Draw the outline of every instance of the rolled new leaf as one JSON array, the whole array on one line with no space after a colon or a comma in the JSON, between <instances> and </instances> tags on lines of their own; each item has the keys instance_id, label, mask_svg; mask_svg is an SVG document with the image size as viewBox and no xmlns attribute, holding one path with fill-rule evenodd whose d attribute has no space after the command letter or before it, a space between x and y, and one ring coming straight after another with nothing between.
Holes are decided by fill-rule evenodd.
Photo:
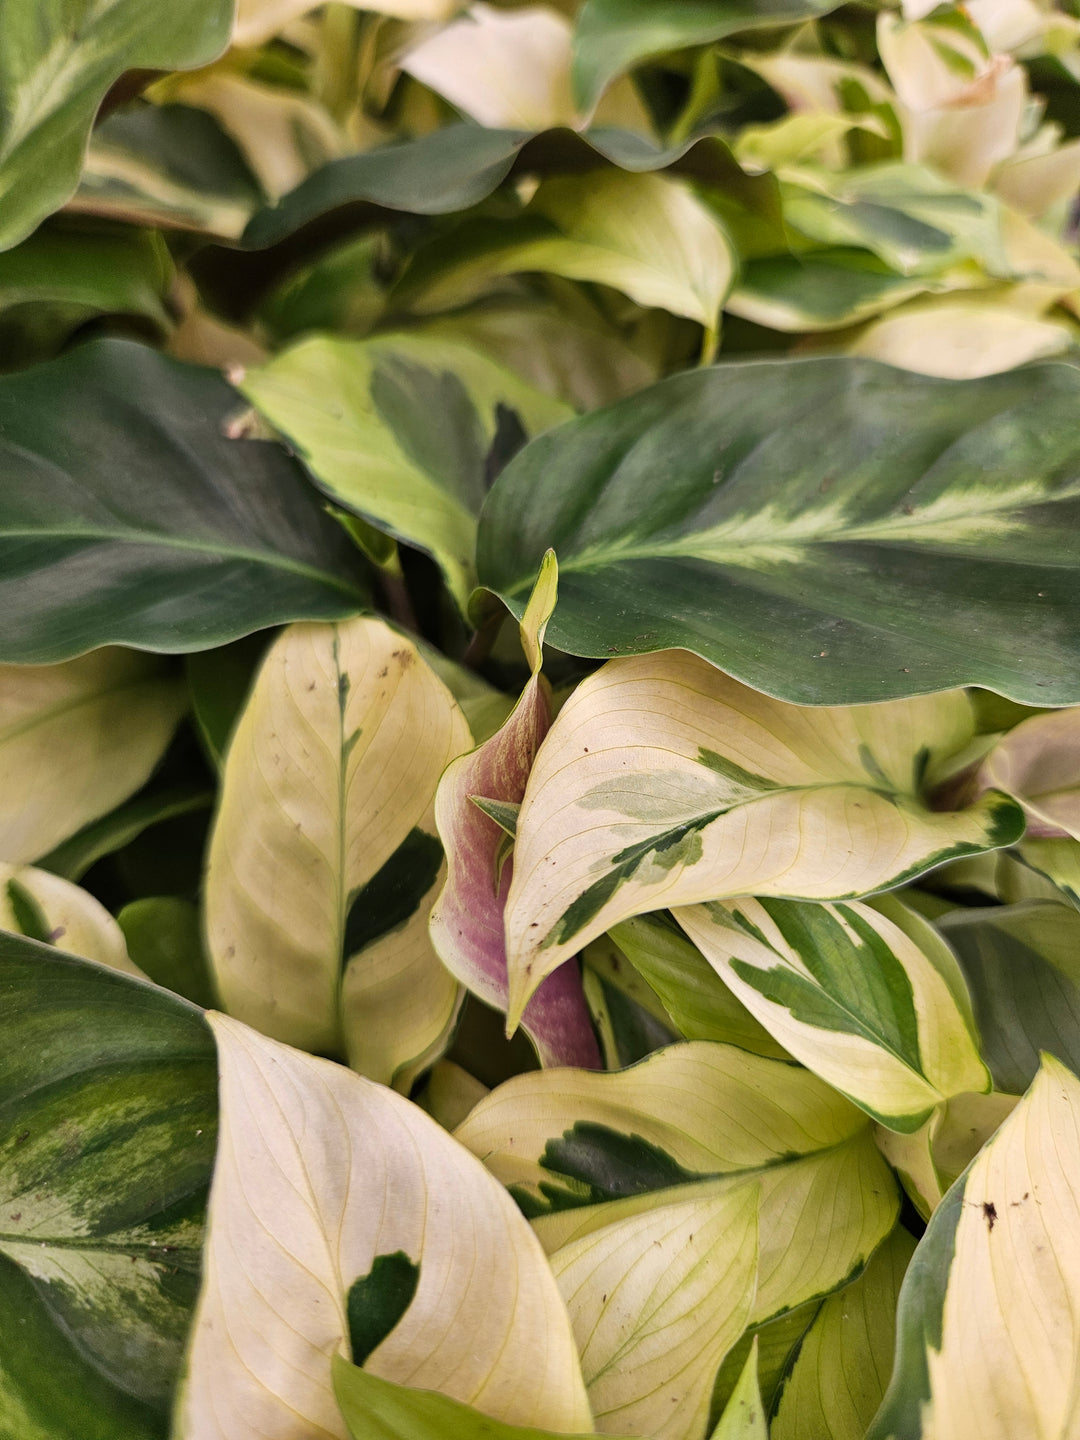
<instances>
[{"instance_id":1,"label":"rolled new leaf","mask_svg":"<svg viewBox=\"0 0 1080 1440\"><path fill-rule=\"evenodd\" d=\"M333 626L299 625L285 631L268 653L228 750L221 799L210 844L206 889L206 918L210 957L221 1000L229 1012L275 1037L308 1049L341 1056L372 1078L404 1084L444 1043L458 1006L459 989L432 949L427 934L428 912L442 875L442 848L435 834L433 808L436 785L446 763L469 745L468 727L453 697L409 641L372 617Z\"/></svg>"},{"instance_id":2,"label":"rolled new leaf","mask_svg":"<svg viewBox=\"0 0 1080 1440\"><path fill-rule=\"evenodd\" d=\"M508 1196L479 1163L418 1108L391 1091L330 1062L302 1054L223 1016L212 1016L221 1076L221 1136L210 1203L205 1284L194 1321L180 1431L203 1440L347 1440L349 1431L333 1392L332 1358L356 1356L373 1375L421 1390L436 1390L507 1424L586 1432L592 1424L567 1315L538 1243Z\"/></svg>"},{"instance_id":3,"label":"rolled new leaf","mask_svg":"<svg viewBox=\"0 0 1080 1440\"><path fill-rule=\"evenodd\" d=\"M504 855L505 832L491 816L489 802L519 804L535 757L551 723L549 692L541 674L543 634L556 600L557 566L553 552L548 553L521 625L521 638L532 673L515 709L500 730L478 749L452 762L439 782L434 815L447 857L447 880L431 914L431 941L447 969L470 991L491 1006L505 1012L509 998L503 913L513 869L513 857ZM599 1051L576 967L569 965L547 979L527 1005L522 1022L544 1065L600 1066Z\"/></svg>"},{"instance_id":4,"label":"rolled new leaf","mask_svg":"<svg viewBox=\"0 0 1080 1440\"><path fill-rule=\"evenodd\" d=\"M955 857L1010 844L1023 833L1023 816L1017 804L991 790L966 810L932 810L925 792L927 772L969 742L975 730L970 700L960 691L871 706L807 708L786 704L749 689L684 650L611 662L581 684L563 708L537 757L518 819L514 874L505 908L512 1022L516 1022L538 983L578 950L617 922L651 910L748 894L825 900L853 897L888 888Z\"/></svg>"},{"instance_id":5,"label":"rolled new leaf","mask_svg":"<svg viewBox=\"0 0 1080 1440\"><path fill-rule=\"evenodd\" d=\"M1058 1061L1046 1056L1031 1089L938 1207L915 1254L901 1290L896 1358L890 1387L868 1433L870 1440L970 1440L1008 1440L1037 1435L1046 1440L1066 1440L1076 1432L1079 1329L1075 1305L1080 1273L1080 1081Z\"/></svg>"},{"instance_id":6,"label":"rolled new leaf","mask_svg":"<svg viewBox=\"0 0 1080 1440\"><path fill-rule=\"evenodd\" d=\"M969 997L956 959L933 927L889 896L875 904L825 905L778 900L739 899L677 910L676 918L753 1016L795 1057L886 1126L907 1133L918 1129L941 1102L957 1094L989 1091L992 1078L979 1053Z\"/></svg>"}]
</instances>

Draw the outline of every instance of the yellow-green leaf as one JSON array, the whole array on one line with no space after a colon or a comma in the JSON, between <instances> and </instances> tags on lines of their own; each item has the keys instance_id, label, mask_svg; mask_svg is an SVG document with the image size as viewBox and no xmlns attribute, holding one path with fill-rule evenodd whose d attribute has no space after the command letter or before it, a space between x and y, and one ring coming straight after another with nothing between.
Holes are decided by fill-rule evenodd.
<instances>
[{"instance_id":1,"label":"yellow-green leaf","mask_svg":"<svg viewBox=\"0 0 1080 1440\"><path fill-rule=\"evenodd\" d=\"M736 1385L710 1440L768 1440L768 1427L758 1379L758 1341L755 1337Z\"/></svg>"},{"instance_id":2,"label":"yellow-green leaf","mask_svg":"<svg viewBox=\"0 0 1080 1440\"><path fill-rule=\"evenodd\" d=\"M363 1335L365 1368L384 1379L440 1392L505 1422L568 1431L589 1430L590 1415L566 1311L537 1242L510 1199L478 1162L417 1107L389 1090L325 1060L304 1055L221 1015L210 1017L218 1047L221 1094L221 1132L210 1202L204 1289L197 1309L180 1412L180 1434L208 1440L345 1440L349 1433L333 1393L332 1358L354 1354ZM380 1326L379 1281L387 1263L406 1266L412 1275L413 1297Z\"/></svg>"},{"instance_id":3,"label":"yellow-green leaf","mask_svg":"<svg viewBox=\"0 0 1080 1440\"><path fill-rule=\"evenodd\" d=\"M975 734L971 703L960 691L874 705L822 708L793 706L753 691L683 650L610 662L582 683L561 711L534 764L518 821L514 875L505 911L513 1022L542 978L615 923L646 911L747 894L815 899L849 898L884 889L956 856L1009 844L1022 834L1023 817L1016 804L990 791L969 808L951 813L927 804L926 776Z\"/></svg>"},{"instance_id":4,"label":"yellow-green leaf","mask_svg":"<svg viewBox=\"0 0 1080 1440\"><path fill-rule=\"evenodd\" d=\"M373 1078L407 1086L419 1065L434 1057L447 1034L458 1004L458 986L438 961L427 937L427 916L442 875L442 851L433 822L435 786L447 762L469 746L469 732L456 701L410 643L379 619L360 618L337 625L297 625L285 630L266 656L226 754L221 801L210 844L206 889L207 935L216 984L228 1011L274 1037L318 1052L339 1055Z\"/></svg>"},{"instance_id":5,"label":"yellow-green leaf","mask_svg":"<svg viewBox=\"0 0 1080 1440\"><path fill-rule=\"evenodd\" d=\"M899 1226L874 1254L860 1278L825 1300L800 1346L770 1428L771 1440L862 1440L879 1406L891 1372L896 1326L896 1306L901 1284L916 1243L909 1233Z\"/></svg>"}]
</instances>

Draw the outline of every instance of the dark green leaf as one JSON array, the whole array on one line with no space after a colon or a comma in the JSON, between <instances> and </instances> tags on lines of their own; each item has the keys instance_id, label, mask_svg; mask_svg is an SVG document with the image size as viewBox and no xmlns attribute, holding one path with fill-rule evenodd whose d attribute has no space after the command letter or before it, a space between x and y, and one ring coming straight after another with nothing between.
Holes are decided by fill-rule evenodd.
<instances>
[{"instance_id":1,"label":"dark green leaf","mask_svg":"<svg viewBox=\"0 0 1080 1440\"><path fill-rule=\"evenodd\" d=\"M58 360L0 381L0 615L0 659L21 663L53 662L114 641L164 653L207 648L285 620L339 618L360 609L365 595L356 578L357 556L309 489L299 467L269 442L226 439L220 428L236 397L216 373L176 362L130 342L107 340L82 347Z\"/></svg>"},{"instance_id":2,"label":"dark green leaf","mask_svg":"<svg viewBox=\"0 0 1080 1440\"><path fill-rule=\"evenodd\" d=\"M832 358L735 363L679 375L610 408L574 421L528 445L497 480L480 519L480 579L521 615L544 551L553 546L560 560L560 598L546 637L555 648L600 658L684 647L766 693L801 704L857 704L974 683L1036 705L1063 705L1080 699L1080 493L1075 477L1080 451L1073 422L1080 393L1080 373L1066 365L1045 365L964 383L928 378L865 361Z\"/></svg>"}]
</instances>

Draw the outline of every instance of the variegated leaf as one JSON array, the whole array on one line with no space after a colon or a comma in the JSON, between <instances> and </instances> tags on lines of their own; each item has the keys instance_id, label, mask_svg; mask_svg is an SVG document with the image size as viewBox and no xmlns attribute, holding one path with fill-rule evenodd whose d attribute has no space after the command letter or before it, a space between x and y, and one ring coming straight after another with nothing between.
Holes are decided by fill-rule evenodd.
<instances>
[{"instance_id":1,"label":"variegated leaf","mask_svg":"<svg viewBox=\"0 0 1080 1440\"><path fill-rule=\"evenodd\" d=\"M472 1157L422 1111L393 1092L326 1060L304 1055L223 1016L209 1017L217 1040L221 1081L221 1137L210 1202L205 1285L196 1313L181 1411L180 1432L204 1440L347 1440L348 1430L333 1393L332 1357L353 1357L380 1378L445 1394L503 1422L571 1431L589 1429L590 1415L567 1315L540 1248L508 1196Z\"/></svg>"},{"instance_id":2,"label":"variegated leaf","mask_svg":"<svg viewBox=\"0 0 1080 1440\"><path fill-rule=\"evenodd\" d=\"M240 389L291 443L331 499L396 537L429 553L437 560L462 610L475 583L476 520L490 480L491 457L511 434L536 433L570 416L569 409L471 347L455 340L391 333L364 342L320 337L305 340L245 376Z\"/></svg>"},{"instance_id":3,"label":"variegated leaf","mask_svg":"<svg viewBox=\"0 0 1080 1440\"><path fill-rule=\"evenodd\" d=\"M980 1056L964 977L953 955L932 926L890 896L874 904L828 905L744 898L676 910L675 917L733 992L788 1052L889 1128L909 1132L919 1129L940 1102L960 1093L989 1091L991 1077Z\"/></svg>"},{"instance_id":4,"label":"variegated leaf","mask_svg":"<svg viewBox=\"0 0 1080 1440\"><path fill-rule=\"evenodd\" d=\"M689 1238L714 1210L749 1192L756 1196L759 1269L756 1294L746 1311L744 1329L835 1290L857 1270L895 1222L896 1189L874 1146L866 1119L848 1102L806 1070L722 1045L699 1042L673 1046L616 1075L567 1070L518 1076L482 1099L456 1133L513 1192L537 1230L558 1274L574 1274L575 1290L564 1289L582 1336L589 1334L610 1286L581 1281L594 1235L596 1260L618 1255L624 1241L646 1251L670 1234ZM690 1348L685 1373L669 1361L666 1405L675 1398L687 1434L700 1433L700 1390L694 1389L693 1424L681 1404L709 1367L709 1390L716 1368L711 1351L695 1354ZM633 1374L602 1402L613 1429L629 1422L613 1405L638 1403ZM623 1311L627 1334L644 1325L650 1306L644 1293ZM595 1406L599 1375L584 1364ZM686 1304L698 1303L691 1285ZM662 1424L662 1410L647 1423Z\"/></svg>"},{"instance_id":5,"label":"variegated leaf","mask_svg":"<svg viewBox=\"0 0 1080 1440\"><path fill-rule=\"evenodd\" d=\"M989 791L971 807L952 813L927 804L927 773L969 742L975 732L970 701L961 691L871 706L820 708L796 707L750 690L686 651L672 651L611 662L581 684L563 708L536 759L518 821L514 875L505 909L512 1023L542 979L611 925L645 911L746 894L834 900L885 889L950 859L1011 843L1022 834L1023 814L1008 798Z\"/></svg>"},{"instance_id":6,"label":"variegated leaf","mask_svg":"<svg viewBox=\"0 0 1080 1440\"><path fill-rule=\"evenodd\" d=\"M97 108L112 84L128 70L171 70L208 64L227 46L232 15L232 0L192 0L178 7L165 0L112 0L106 5L74 6L62 0L6 0L3 12L5 42L0 60L0 89L5 97L0 121L0 248L6 249L25 237L74 192L84 151Z\"/></svg>"},{"instance_id":7,"label":"variegated leaf","mask_svg":"<svg viewBox=\"0 0 1080 1440\"><path fill-rule=\"evenodd\" d=\"M758 1379L758 1341L755 1337L735 1388L709 1440L768 1440L768 1427Z\"/></svg>"},{"instance_id":8,"label":"variegated leaf","mask_svg":"<svg viewBox=\"0 0 1080 1440\"><path fill-rule=\"evenodd\" d=\"M447 858L447 879L430 916L431 943L450 972L475 995L498 1010L507 1010L508 990L503 912L513 870L513 855L506 855L506 833L477 801L516 805L521 801L535 755L552 722L549 689L541 674L543 634L557 597L557 566L553 552L549 552L521 625L521 639L532 673L515 709L499 731L476 750L452 762L441 779L435 800L435 819ZM599 1066L600 1058L576 967L568 965L546 980L528 1004L521 1022L545 1065Z\"/></svg>"},{"instance_id":9,"label":"variegated leaf","mask_svg":"<svg viewBox=\"0 0 1080 1440\"><path fill-rule=\"evenodd\" d=\"M954 1097L940 1106L919 1130L905 1134L879 1127L877 1137L879 1147L894 1169L916 1209L924 1219L928 1219L953 1183L1018 1104L1018 1096L995 1091L987 1094L965 1094Z\"/></svg>"},{"instance_id":10,"label":"variegated leaf","mask_svg":"<svg viewBox=\"0 0 1080 1440\"><path fill-rule=\"evenodd\" d=\"M0 673L0 859L14 863L36 860L92 821L114 809L147 780L162 755L185 708L183 689L158 659L108 647L60 664L44 666L2 665Z\"/></svg>"},{"instance_id":11,"label":"variegated leaf","mask_svg":"<svg viewBox=\"0 0 1080 1440\"><path fill-rule=\"evenodd\" d=\"M1075 1434L1080 1405L1080 1332L1075 1305L1080 1276L1080 1081L1060 1063L1047 1055L1031 1089L938 1207L916 1252L900 1293L896 1361L889 1389L869 1432L870 1440L971 1440L1018 1440L1018 1436L1065 1440Z\"/></svg>"},{"instance_id":12,"label":"variegated leaf","mask_svg":"<svg viewBox=\"0 0 1080 1440\"><path fill-rule=\"evenodd\" d=\"M406 1086L444 1042L458 1006L458 986L441 965L427 937L428 912L442 875L442 848L435 834L432 801L444 765L469 745L468 730L457 703L409 642L378 619L359 618L339 625L297 625L285 631L268 653L227 752L220 805L211 839L206 884L207 931L213 970L222 1001L229 1011L267 1033L305 1048L342 1056L367 1075Z\"/></svg>"},{"instance_id":13,"label":"variegated leaf","mask_svg":"<svg viewBox=\"0 0 1080 1440\"><path fill-rule=\"evenodd\" d=\"M164 1436L198 1282L205 1196L214 1158L217 1100L212 1036L195 1007L155 987L24 938L0 933L0 1343L0 1435L16 1440L154 1440Z\"/></svg>"}]
</instances>

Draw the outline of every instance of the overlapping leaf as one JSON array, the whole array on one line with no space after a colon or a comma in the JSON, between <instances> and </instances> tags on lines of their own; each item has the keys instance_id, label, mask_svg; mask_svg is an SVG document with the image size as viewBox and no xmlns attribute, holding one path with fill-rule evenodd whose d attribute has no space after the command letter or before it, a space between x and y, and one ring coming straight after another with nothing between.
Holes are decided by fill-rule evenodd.
<instances>
[{"instance_id":1,"label":"overlapping leaf","mask_svg":"<svg viewBox=\"0 0 1080 1440\"><path fill-rule=\"evenodd\" d=\"M221 1072L222 1132L210 1204L205 1286L196 1314L181 1413L181 1431L204 1440L305 1440L315 1434L347 1440L349 1432L333 1393L332 1358L351 1354L376 1376L422 1390L437 1390L505 1423L569 1431L589 1429L590 1417L567 1316L539 1246L505 1192L428 1116L392 1092L328 1062L301 1054L222 1016L212 1016Z\"/></svg>"},{"instance_id":2,"label":"overlapping leaf","mask_svg":"<svg viewBox=\"0 0 1080 1440\"><path fill-rule=\"evenodd\" d=\"M995 747L982 766L980 776L982 783L1011 794L1022 803L1028 818L1027 835L1030 839L1062 838L1080 840L1080 707L1030 717L1011 730Z\"/></svg>"},{"instance_id":3,"label":"overlapping leaf","mask_svg":"<svg viewBox=\"0 0 1080 1440\"><path fill-rule=\"evenodd\" d=\"M290 626L269 651L228 749L219 808L209 850L205 901L209 947L218 991L229 1012L282 1040L319 1052L346 1056L355 1067L384 1082L408 1083L418 1066L444 1042L458 1005L459 989L430 946L427 917L442 874L443 852L435 833L433 808L436 784L446 764L469 745L468 727L450 693L409 642L378 619L359 618L339 626Z\"/></svg>"},{"instance_id":4,"label":"overlapping leaf","mask_svg":"<svg viewBox=\"0 0 1080 1440\"><path fill-rule=\"evenodd\" d=\"M266 442L227 440L219 428L236 398L218 374L179 363L128 341L102 340L75 349L56 361L0 380L0 455L5 473L0 499L0 658L22 664L59 660L114 642L170 653L206 648L288 619L338 618L356 611L365 600L354 551L312 494L297 464Z\"/></svg>"},{"instance_id":5,"label":"overlapping leaf","mask_svg":"<svg viewBox=\"0 0 1080 1440\"><path fill-rule=\"evenodd\" d=\"M1061 1063L1047 1056L1029 1093L940 1204L916 1253L901 1291L896 1364L888 1393L869 1431L871 1440L908 1436L931 1440L963 1440L975 1433L987 1440L1012 1440L1023 1434L1066 1438L1076 1427L1079 1338L1072 1298L1080 1281L1080 1174L1080 1082Z\"/></svg>"},{"instance_id":6,"label":"overlapping leaf","mask_svg":"<svg viewBox=\"0 0 1080 1440\"><path fill-rule=\"evenodd\" d=\"M214 1157L217 1105L212 1036L195 1008L159 989L29 940L0 934L0 1214L0 1332L4 1340L0 1373L0 1433L30 1440L163 1440L199 1275L204 1200Z\"/></svg>"},{"instance_id":7,"label":"overlapping leaf","mask_svg":"<svg viewBox=\"0 0 1080 1440\"><path fill-rule=\"evenodd\" d=\"M923 1124L937 1105L954 1095L989 1090L991 1077L980 1055L964 978L951 952L931 926L889 896L875 904L823 905L746 898L677 910L676 918L740 1000L792 1055L890 1128L911 1132Z\"/></svg>"},{"instance_id":8,"label":"overlapping leaf","mask_svg":"<svg viewBox=\"0 0 1080 1440\"><path fill-rule=\"evenodd\" d=\"M684 646L765 692L812 705L874 701L971 682L1036 705L1066 704L1077 698L1080 610L1073 576L1080 561L1071 417L1080 394L1080 376L1072 366L1044 366L970 382L938 381L855 360L817 359L733 363L679 375L535 441L502 472L484 509L479 538L479 577L520 615L544 550L554 547L560 563L560 600L548 641L571 653L601 657Z\"/></svg>"},{"instance_id":9,"label":"overlapping leaf","mask_svg":"<svg viewBox=\"0 0 1080 1440\"><path fill-rule=\"evenodd\" d=\"M68 881L46 871L32 867L10 865L0 862L0 929L53 946L62 951L146 979L145 974L129 957L123 932L115 919L95 897Z\"/></svg>"},{"instance_id":10,"label":"overlapping leaf","mask_svg":"<svg viewBox=\"0 0 1080 1440\"><path fill-rule=\"evenodd\" d=\"M959 692L874 706L816 709L785 705L742 686L684 650L611 662L580 685L561 712L536 760L518 821L514 872L505 913L513 1022L540 980L611 925L646 910L748 894L830 899L880 891L950 858L1009 843L1022 834L1022 814L1013 803L989 791L971 808L954 812L930 810L923 793L925 771L967 744L975 729L969 700Z\"/></svg>"},{"instance_id":11,"label":"overlapping leaf","mask_svg":"<svg viewBox=\"0 0 1080 1440\"><path fill-rule=\"evenodd\" d=\"M568 409L469 347L449 340L402 334L360 342L323 338L308 339L244 378L241 388L273 425L291 441L327 494L377 527L434 555L462 609L474 584L477 515L493 474L493 457L508 432L516 442L567 417Z\"/></svg>"},{"instance_id":12,"label":"overlapping leaf","mask_svg":"<svg viewBox=\"0 0 1080 1440\"><path fill-rule=\"evenodd\" d=\"M0 115L0 247L7 248L27 236L44 217L61 206L75 189L83 154L97 107L111 86L127 69L170 70L207 64L227 46L232 15L232 0L192 0L180 8L161 0L116 0L104 6L74 8L63 0L9 0L4 9L5 42L0 81L5 100Z\"/></svg>"},{"instance_id":13,"label":"overlapping leaf","mask_svg":"<svg viewBox=\"0 0 1080 1440\"><path fill-rule=\"evenodd\" d=\"M0 858L13 863L37 860L90 822L107 814L143 785L161 757L185 707L182 688L159 661L116 648L105 648L66 663L48 666L0 665Z\"/></svg>"}]
</instances>

